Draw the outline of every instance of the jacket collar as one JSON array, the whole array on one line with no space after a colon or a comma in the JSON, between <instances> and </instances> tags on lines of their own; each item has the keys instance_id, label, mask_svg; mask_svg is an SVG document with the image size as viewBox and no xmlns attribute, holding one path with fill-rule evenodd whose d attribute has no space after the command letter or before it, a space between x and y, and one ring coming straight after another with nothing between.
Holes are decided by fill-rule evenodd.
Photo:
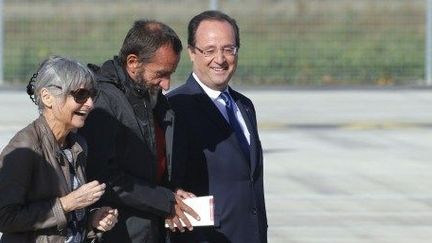
<instances>
[{"instance_id":1,"label":"jacket collar","mask_svg":"<svg viewBox=\"0 0 432 243\"><path fill-rule=\"evenodd\" d=\"M52 165L54 169L58 171L58 173L63 175L64 180L61 184L63 193L67 193L70 191L71 185L69 166L62 154L61 149L56 140L53 133L48 124L44 116L40 114L40 116L35 122L35 127L36 127L42 150L45 155L46 160ZM77 175L82 182L86 181L85 180L84 171L83 173L86 157L86 153L81 145L85 143L79 141L79 137L75 132L70 132L66 139L71 146L70 146L73 159L77 162L76 164L82 168L76 171Z\"/></svg>"},{"instance_id":2,"label":"jacket collar","mask_svg":"<svg viewBox=\"0 0 432 243\"><path fill-rule=\"evenodd\" d=\"M114 85L127 95L132 94L140 98L149 98L148 89L143 85L137 84L129 75L125 69L120 63L118 56L114 56L112 60L109 60L102 64L102 65L99 69L96 65L90 64L89 65L96 74L98 82L110 83Z\"/></svg>"},{"instance_id":3,"label":"jacket collar","mask_svg":"<svg viewBox=\"0 0 432 243\"><path fill-rule=\"evenodd\" d=\"M202 112L206 114L211 120L217 123L220 127L222 132L230 132L230 128L228 123L222 115L202 88L191 74L186 83L192 95L196 100L200 107ZM256 150L255 146L257 133L256 129L256 125L252 124L252 120L253 121L250 108L242 100L241 95L230 87L228 87L229 92L233 99L236 103L245 121L247 127L251 136L251 152ZM258 163L256 156L251 156L251 176L255 173Z\"/></svg>"},{"instance_id":4,"label":"jacket collar","mask_svg":"<svg viewBox=\"0 0 432 243\"><path fill-rule=\"evenodd\" d=\"M195 79L192 74L191 74L186 82L186 85L189 89L192 96L196 101L195 103L199 106L201 111L208 116L210 120L214 122L222 129L221 131L225 133L230 133L230 126L211 99L205 92Z\"/></svg>"},{"instance_id":5,"label":"jacket collar","mask_svg":"<svg viewBox=\"0 0 432 243\"><path fill-rule=\"evenodd\" d=\"M43 135L42 137L44 144L44 145L49 146L52 150L57 152L61 149L56 140L53 133L48 124L44 116L40 114L40 116L36 121L36 125ZM71 152L75 155L79 154L79 153L83 152L83 149L78 140L78 136L75 132L71 132L67 135L66 140L69 145L70 143Z\"/></svg>"}]
</instances>

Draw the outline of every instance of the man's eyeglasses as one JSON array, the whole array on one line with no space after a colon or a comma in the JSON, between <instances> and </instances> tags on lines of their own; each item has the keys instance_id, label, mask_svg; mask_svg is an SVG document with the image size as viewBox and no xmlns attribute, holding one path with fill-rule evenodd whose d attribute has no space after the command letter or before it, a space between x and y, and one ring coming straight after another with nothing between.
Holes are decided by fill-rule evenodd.
<instances>
[{"instance_id":1,"label":"man's eyeglasses","mask_svg":"<svg viewBox=\"0 0 432 243\"><path fill-rule=\"evenodd\" d=\"M224 47L220 49L214 48L210 48L203 50L195 46L192 46L192 48L196 49L206 57L213 57L217 54L219 50L221 50L223 55L226 56L233 56L237 55L238 49L238 47L234 46Z\"/></svg>"},{"instance_id":2,"label":"man's eyeglasses","mask_svg":"<svg viewBox=\"0 0 432 243\"><path fill-rule=\"evenodd\" d=\"M69 94L73 97L76 103L80 104L84 104L90 97L94 100L95 97L97 93L97 90L93 88L91 89L79 88L77 89L72 91L71 90ZM61 86L53 85L48 86L50 87L54 87L59 89L63 89L62 88Z\"/></svg>"}]
</instances>

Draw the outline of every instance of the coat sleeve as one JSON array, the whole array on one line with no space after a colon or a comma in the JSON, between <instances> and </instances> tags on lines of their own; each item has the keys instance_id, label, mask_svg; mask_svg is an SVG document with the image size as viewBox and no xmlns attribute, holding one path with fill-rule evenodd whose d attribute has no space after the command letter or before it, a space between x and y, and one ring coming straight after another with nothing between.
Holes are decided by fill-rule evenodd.
<instances>
[{"instance_id":1,"label":"coat sleeve","mask_svg":"<svg viewBox=\"0 0 432 243\"><path fill-rule=\"evenodd\" d=\"M2 152L0 156L0 232L22 232L50 228L56 226L59 231L66 227L67 220L58 198L50 198L38 201L28 202L27 197L31 188L31 178L33 173L37 173L35 165L43 158L31 148L33 142L29 141L28 137L19 136L15 136Z\"/></svg>"},{"instance_id":2,"label":"coat sleeve","mask_svg":"<svg viewBox=\"0 0 432 243\"><path fill-rule=\"evenodd\" d=\"M87 163L87 175L90 180L96 179L107 184L107 188L103 198L108 203L135 209L143 212L150 213L165 217L172 213L175 201L173 192L167 188L156 185L147 181L142 177L137 177L125 170L125 165L130 165L135 162L127 161L128 156L123 153L124 141L126 141L124 127L120 121L125 114L124 107L120 106L123 94L118 92L116 95L101 90L96 101L95 108L89 115L84 126L78 132L86 138L89 152Z\"/></svg>"}]
</instances>

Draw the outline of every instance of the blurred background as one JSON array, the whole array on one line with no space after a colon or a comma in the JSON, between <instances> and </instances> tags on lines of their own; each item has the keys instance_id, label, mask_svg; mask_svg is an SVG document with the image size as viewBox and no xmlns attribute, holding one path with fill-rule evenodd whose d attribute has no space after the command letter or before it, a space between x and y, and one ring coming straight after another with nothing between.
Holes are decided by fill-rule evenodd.
<instances>
[{"instance_id":1,"label":"blurred background","mask_svg":"<svg viewBox=\"0 0 432 243\"><path fill-rule=\"evenodd\" d=\"M217 8L235 17L240 27L241 33L240 65L236 74L236 82L240 84L303 85L307 86L322 85L423 85L425 78L427 0L211 0L124 0L120 1L108 0L3 0L3 33L4 83L24 83L29 79L40 61L50 54L68 55L84 62L100 63L116 54L120 48L124 37L134 20L141 18L157 19L172 26L179 35L186 47L186 26L191 17L204 10L211 8ZM175 82L182 82L190 69L188 58L184 55L174 79Z\"/></svg>"}]
</instances>

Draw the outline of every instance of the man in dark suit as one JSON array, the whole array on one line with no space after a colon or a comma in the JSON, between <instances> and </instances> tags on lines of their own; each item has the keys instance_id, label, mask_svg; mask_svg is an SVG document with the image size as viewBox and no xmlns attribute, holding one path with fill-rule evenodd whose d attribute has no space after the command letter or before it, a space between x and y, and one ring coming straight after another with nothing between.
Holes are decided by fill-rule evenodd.
<instances>
[{"instance_id":1,"label":"man in dark suit","mask_svg":"<svg viewBox=\"0 0 432 243\"><path fill-rule=\"evenodd\" d=\"M235 20L220 11L205 11L192 18L188 27L188 51L193 67L193 71L186 83L168 94L169 101L176 115L176 127L174 134L172 182L180 192L189 191L198 196L214 195L214 227L195 227L194 231L172 237L172 242L229 242L240 243L267 242L267 225L263 184L263 165L262 148L258 134L255 110L251 100L229 87L229 82L236 69L240 44L239 30Z\"/></svg>"},{"instance_id":2,"label":"man in dark suit","mask_svg":"<svg viewBox=\"0 0 432 243\"><path fill-rule=\"evenodd\" d=\"M97 77L98 93L94 109L89 115L84 127L78 131L87 139L89 149L87 171L88 177L106 183L106 192L99 202L103 205L114 205L119 211L118 223L115 228L104 236L104 242L139 243L150 243L165 242L163 220L171 225L177 225L183 231L179 219L186 223L188 229L193 229L182 211L197 216L184 202L165 185L170 172L171 151L174 116L162 91L169 89L171 74L176 70L182 48L182 44L176 33L168 26L160 22L149 20L137 20L129 31L124 40L120 53L111 60L107 60L101 67L90 65Z\"/></svg>"}]
</instances>

